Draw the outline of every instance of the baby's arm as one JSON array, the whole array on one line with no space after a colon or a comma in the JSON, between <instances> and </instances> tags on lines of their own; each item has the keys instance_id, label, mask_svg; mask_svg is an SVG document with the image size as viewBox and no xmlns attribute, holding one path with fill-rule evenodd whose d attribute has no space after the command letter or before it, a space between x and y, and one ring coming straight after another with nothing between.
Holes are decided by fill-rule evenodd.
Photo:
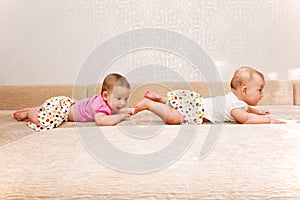
<instances>
[{"instance_id":1,"label":"baby's arm","mask_svg":"<svg viewBox=\"0 0 300 200\"><path fill-rule=\"evenodd\" d=\"M260 115L258 114L252 113L245 111L244 110L240 108L236 108L231 111L231 116L237 121L242 124L265 124L274 123L276 124L281 123L285 123L280 121L272 119L264 115Z\"/></svg>"},{"instance_id":2,"label":"baby's arm","mask_svg":"<svg viewBox=\"0 0 300 200\"><path fill-rule=\"evenodd\" d=\"M97 125L100 126L112 126L117 124L123 120L127 118L131 115L131 113L127 111L124 111L114 115L107 115L104 113L98 112L100 113L96 113L94 118Z\"/></svg>"},{"instance_id":3,"label":"baby's arm","mask_svg":"<svg viewBox=\"0 0 300 200\"><path fill-rule=\"evenodd\" d=\"M260 110L250 107L248 109L249 114L250 113L252 113L260 115L265 115L270 114L270 112L266 110Z\"/></svg>"}]
</instances>

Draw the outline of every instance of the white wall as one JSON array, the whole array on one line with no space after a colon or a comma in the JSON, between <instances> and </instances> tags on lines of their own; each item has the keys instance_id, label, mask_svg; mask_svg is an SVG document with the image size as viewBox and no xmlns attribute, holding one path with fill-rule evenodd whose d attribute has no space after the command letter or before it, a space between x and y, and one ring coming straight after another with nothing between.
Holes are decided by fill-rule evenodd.
<instances>
[{"instance_id":1,"label":"white wall","mask_svg":"<svg viewBox=\"0 0 300 200\"><path fill-rule=\"evenodd\" d=\"M179 0L113 0L15 0L0 0L0 85L40 84L70 84L74 83L82 65L93 50L102 43L115 35L138 28L153 27L168 29L182 34L198 43L208 54L212 58L224 80L229 80L234 70L241 65L250 65L264 72L267 77L274 79L299 79L300 57L300 0L195 0L191 1ZM201 75L191 74L191 67L175 55L166 52L141 50L126 54L107 67L105 72L112 71L127 73L144 65L156 64L169 67L176 71L189 81L197 80ZM145 74L141 73L141 76L149 77L149 73L153 76L158 73L163 80L163 74L148 67Z\"/></svg>"}]
</instances>

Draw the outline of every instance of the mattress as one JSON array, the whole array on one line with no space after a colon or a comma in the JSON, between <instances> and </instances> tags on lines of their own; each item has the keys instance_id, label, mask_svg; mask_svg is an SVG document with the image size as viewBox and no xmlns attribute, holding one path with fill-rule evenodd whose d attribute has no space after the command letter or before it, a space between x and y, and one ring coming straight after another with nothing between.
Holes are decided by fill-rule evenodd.
<instances>
[{"instance_id":1,"label":"mattress","mask_svg":"<svg viewBox=\"0 0 300 200\"><path fill-rule=\"evenodd\" d=\"M227 123L221 124L213 124L207 123L197 126L165 125L161 119L150 112L144 111L123 122L116 126L97 127L95 123L81 123L67 122L58 128L47 132L37 133L26 127L26 122L17 122L12 117L13 111L5 110L0 111L0 199L37 199L41 198L52 199L300 199L300 106L265 106L260 108L270 110L272 118L286 120L287 124L270 124L252 125Z\"/></svg>"}]
</instances>

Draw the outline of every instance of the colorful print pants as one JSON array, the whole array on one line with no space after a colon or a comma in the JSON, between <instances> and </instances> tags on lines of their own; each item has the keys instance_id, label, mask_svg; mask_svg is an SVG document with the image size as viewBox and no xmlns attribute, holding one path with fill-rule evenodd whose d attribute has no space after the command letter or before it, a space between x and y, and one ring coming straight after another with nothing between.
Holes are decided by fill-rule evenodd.
<instances>
[{"instance_id":1,"label":"colorful print pants","mask_svg":"<svg viewBox=\"0 0 300 200\"><path fill-rule=\"evenodd\" d=\"M169 92L168 92L167 96L168 100L168 104L172 106L175 109L179 111L184 118L184 119L183 123L194 124L202 124L204 119L204 109L201 95L193 91L185 90L177 90Z\"/></svg>"},{"instance_id":2,"label":"colorful print pants","mask_svg":"<svg viewBox=\"0 0 300 200\"><path fill-rule=\"evenodd\" d=\"M28 126L36 131L43 131L52 129L57 127L63 122L68 120L68 117L70 110L71 105L75 103L75 100L68 97L62 96L57 96L49 99L44 102L39 108L37 117L39 123L35 124L30 121L27 124Z\"/></svg>"}]
</instances>

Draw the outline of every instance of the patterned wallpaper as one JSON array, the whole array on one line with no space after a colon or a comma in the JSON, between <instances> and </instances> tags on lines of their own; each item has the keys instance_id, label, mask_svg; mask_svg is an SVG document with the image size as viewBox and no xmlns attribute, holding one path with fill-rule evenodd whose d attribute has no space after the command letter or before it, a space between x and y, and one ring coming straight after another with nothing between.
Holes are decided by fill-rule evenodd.
<instances>
[{"instance_id":1,"label":"patterned wallpaper","mask_svg":"<svg viewBox=\"0 0 300 200\"><path fill-rule=\"evenodd\" d=\"M250 65L264 72L268 79L300 79L300 60L299 56L300 48L300 11L300 1L296 0L173 0L34 0L27 1L13 0L8 1L0 0L0 23L1 27L0 36L0 84L4 85L25 84L50 84L75 83L82 66L91 53L100 45L106 41L122 33L137 29L148 28L160 28L177 32L194 41L203 49L213 61L223 80L229 80L235 69L242 65ZM141 49L126 54L116 59L108 66L102 66L99 70L99 79L101 79L101 74L113 71L131 75L131 81L176 81L179 77L185 80L192 81L206 79L194 67L179 56L166 51L155 49Z\"/></svg>"}]
</instances>

